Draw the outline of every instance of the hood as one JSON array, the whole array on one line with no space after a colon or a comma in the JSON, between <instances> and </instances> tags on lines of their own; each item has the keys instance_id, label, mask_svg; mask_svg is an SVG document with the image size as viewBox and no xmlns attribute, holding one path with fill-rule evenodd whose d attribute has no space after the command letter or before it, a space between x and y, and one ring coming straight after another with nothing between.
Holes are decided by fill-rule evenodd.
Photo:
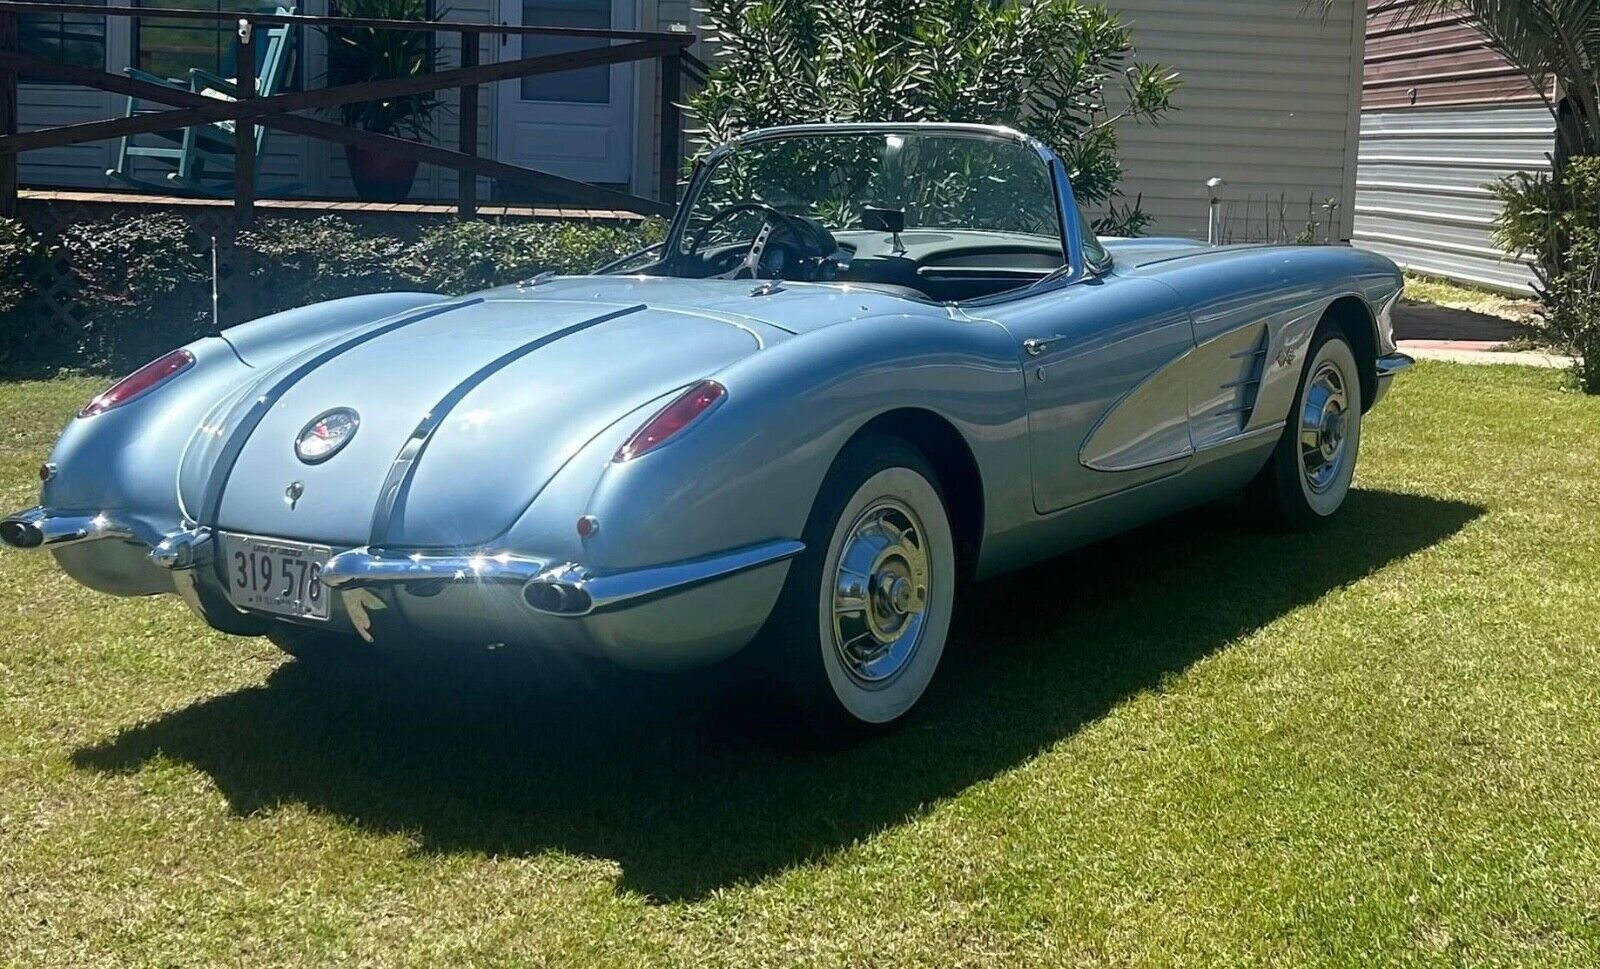
<instances>
[{"instance_id":1,"label":"hood","mask_svg":"<svg viewBox=\"0 0 1600 969\"><path fill-rule=\"evenodd\" d=\"M1102 239L1102 244L1112 254L1116 268L1124 271L1176 261L1223 260L1234 254L1269 248L1264 244L1243 244L1212 246L1200 241L1176 237L1142 237L1123 239Z\"/></svg>"},{"instance_id":2,"label":"hood","mask_svg":"<svg viewBox=\"0 0 1600 969\"><path fill-rule=\"evenodd\" d=\"M371 541L375 510L387 484L403 483L394 495L387 543L398 546L462 547L486 544L509 528L544 485L582 446L621 416L759 350L766 339L784 334L728 314L540 287L540 292L495 291L475 299L393 318L312 348L240 391L224 418L209 420L189 448L181 490L193 514L210 478L225 481L213 525L227 530L356 547ZM345 447L321 463L307 464L296 455L295 440L315 418L337 407L357 412L360 425ZM297 481L298 499L289 502L286 492ZM413 467L395 467L402 453Z\"/></svg>"}]
</instances>

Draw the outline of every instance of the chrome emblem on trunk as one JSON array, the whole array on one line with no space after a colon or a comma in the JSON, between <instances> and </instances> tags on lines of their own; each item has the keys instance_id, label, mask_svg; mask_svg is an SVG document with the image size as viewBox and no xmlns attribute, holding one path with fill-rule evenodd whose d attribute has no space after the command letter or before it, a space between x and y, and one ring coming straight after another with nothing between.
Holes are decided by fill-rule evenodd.
<instances>
[{"instance_id":1,"label":"chrome emblem on trunk","mask_svg":"<svg viewBox=\"0 0 1600 969\"><path fill-rule=\"evenodd\" d=\"M353 409L341 407L330 410L316 417L305 426L295 441L295 453L303 463L314 464L330 459L352 439L360 424L359 415Z\"/></svg>"}]
</instances>

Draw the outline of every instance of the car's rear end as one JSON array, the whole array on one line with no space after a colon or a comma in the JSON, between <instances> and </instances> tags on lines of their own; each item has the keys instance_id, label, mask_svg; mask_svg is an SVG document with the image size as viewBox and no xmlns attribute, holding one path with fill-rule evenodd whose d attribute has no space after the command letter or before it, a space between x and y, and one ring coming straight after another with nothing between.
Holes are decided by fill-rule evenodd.
<instances>
[{"instance_id":1,"label":"car's rear end","mask_svg":"<svg viewBox=\"0 0 1600 969\"><path fill-rule=\"evenodd\" d=\"M251 634L281 623L378 639L387 634L485 642L527 640L593 648L644 666L737 649L765 615L734 621L715 604L729 596L770 603L794 544L777 541L715 550L715 554L612 568L596 561L599 523L589 504L602 476L685 429L721 403L722 387L704 377L760 349L760 326L687 309L599 297L525 299L513 292L463 300L428 298L381 319L319 330L292 346L209 338L169 355L101 397L66 429L46 467L40 505L5 520L0 538L13 547L49 549L74 579L122 596L177 592L214 627Z\"/></svg>"}]
</instances>

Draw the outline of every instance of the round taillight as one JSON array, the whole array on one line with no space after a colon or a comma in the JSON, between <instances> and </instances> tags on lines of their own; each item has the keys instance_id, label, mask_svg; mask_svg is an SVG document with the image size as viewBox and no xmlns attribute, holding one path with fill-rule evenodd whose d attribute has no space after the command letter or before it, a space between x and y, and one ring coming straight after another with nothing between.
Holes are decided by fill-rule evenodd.
<instances>
[{"instance_id":1,"label":"round taillight","mask_svg":"<svg viewBox=\"0 0 1600 969\"><path fill-rule=\"evenodd\" d=\"M660 411L629 437L614 456L614 462L626 462L656 449L702 416L726 396L726 390L718 381L704 380L690 388Z\"/></svg>"},{"instance_id":2,"label":"round taillight","mask_svg":"<svg viewBox=\"0 0 1600 969\"><path fill-rule=\"evenodd\" d=\"M152 390L193 365L195 357L187 349L177 349L141 367L92 399L80 412L78 417L91 417L126 403Z\"/></svg>"}]
</instances>

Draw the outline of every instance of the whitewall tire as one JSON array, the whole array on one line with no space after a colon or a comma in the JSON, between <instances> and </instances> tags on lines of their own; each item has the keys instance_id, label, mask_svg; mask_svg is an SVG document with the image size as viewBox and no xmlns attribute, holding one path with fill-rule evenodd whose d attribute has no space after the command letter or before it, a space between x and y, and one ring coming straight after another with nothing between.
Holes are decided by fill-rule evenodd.
<instances>
[{"instance_id":1,"label":"whitewall tire","mask_svg":"<svg viewBox=\"0 0 1600 969\"><path fill-rule=\"evenodd\" d=\"M853 442L837 459L821 490L806 529L806 551L794 562L770 630L779 656L779 673L811 732L828 741L846 738L890 725L908 714L930 684L944 652L954 606L957 570L953 532L936 474L920 451L895 437L866 437Z\"/></svg>"},{"instance_id":2,"label":"whitewall tire","mask_svg":"<svg viewBox=\"0 0 1600 969\"><path fill-rule=\"evenodd\" d=\"M1363 419L1360 371L1350 344L1336 327L1324 327L1314 339L1283 434L1268 463L1251 484L1248 493L1254 508L1271 524L1293 530L1315 527L1339 512L1350 492L1359 452Z\"/></svg>"}]
</instances>

